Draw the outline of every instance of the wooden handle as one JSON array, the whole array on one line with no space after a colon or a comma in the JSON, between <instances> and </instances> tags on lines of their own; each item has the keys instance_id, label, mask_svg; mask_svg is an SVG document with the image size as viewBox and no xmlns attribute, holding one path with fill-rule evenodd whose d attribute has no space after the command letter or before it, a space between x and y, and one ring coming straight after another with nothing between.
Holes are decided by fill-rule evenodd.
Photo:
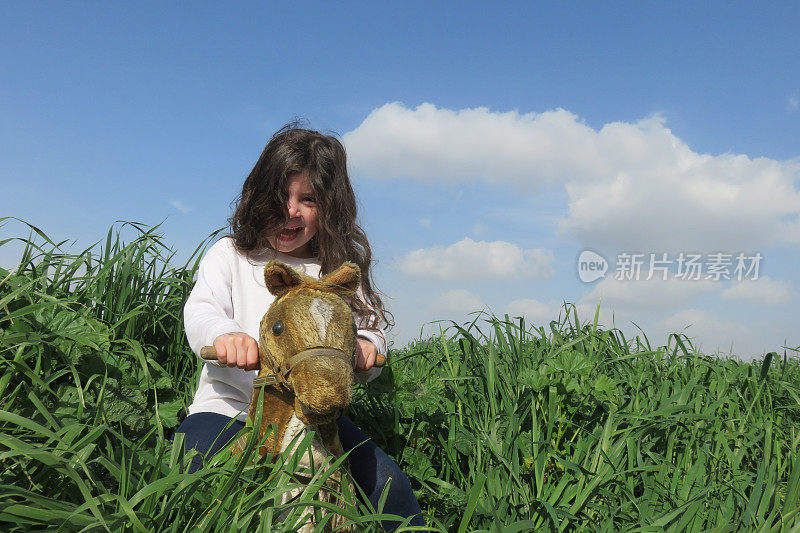
<instances>
[{"instance_id":1,"label":"wooden handle","mask_svg":"<svg viewBox=\"0 0 800 533\"><path fill-rule=\"evenodd\" d=\"M216 350L213 346L205 346L201 348L200 355L202 359L212 361L218 360Z\"/></svg>"},{"instance_id":2,"label":"wooden handle","mask_svg":"<svg viewBox=\"0 0 800 533\"><path fill-rule=\"evenodd\" d=\"M216 351L213 346L206 346L201 348L200 355L202 359L212 361L218 360ZM387 361L385 355L380 353L376 355L376 360L374 364L375 367L381 367L385 366Z\"/></svg>"}]
</instances>

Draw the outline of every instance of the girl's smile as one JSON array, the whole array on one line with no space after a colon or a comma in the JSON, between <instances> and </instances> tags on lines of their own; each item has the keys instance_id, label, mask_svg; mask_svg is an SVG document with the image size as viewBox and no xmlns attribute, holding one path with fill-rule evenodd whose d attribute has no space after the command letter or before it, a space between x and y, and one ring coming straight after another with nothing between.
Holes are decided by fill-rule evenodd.
<instances>
[{"instance_id":1,"label":"girl's smile","mask_svg":"<svg viewBox=\"0 0 800 533\"><path fill-rule=\"evenodd\" d=\"M274 249L281 252L294 257L310 257L314 255L312 251L310 241L315 235L318 229L316 200L306 173L302 173L291 177L288 185L287 210L289 221L283 229L275 234L269 235L268 240Z\"/></svg>"}]
</instances>

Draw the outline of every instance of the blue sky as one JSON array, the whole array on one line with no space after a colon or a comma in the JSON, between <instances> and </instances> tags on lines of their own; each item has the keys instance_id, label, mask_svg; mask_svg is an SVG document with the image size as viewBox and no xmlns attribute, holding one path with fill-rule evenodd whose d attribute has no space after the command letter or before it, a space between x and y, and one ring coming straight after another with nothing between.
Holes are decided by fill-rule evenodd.
<instances>
[{"instance_id":1,"label":"blue sky","mask_svg":"<svg viewBox=\"0 0 800 533\"><path fill-rule=\"evenodd\" d=\"M402 345L432 319L464 320L474 306L526 316L535 325L555 319L561 301L576 302L587 320L602 295L602 321L630 332L639 324L655 344L665 342L667 332L683 330L708 352L719 350L749 357L800 343L796 315L800 286L796 266L800 258L800 53L795 40L800 11L796 4L749 5L725 3L563 3L532 7L524 3L300 3L291 7L265 3L41 3L0 5L0 180L0 216L12 215L38 225L54 238L87 244L101 238L116 219L161 223L168 241L185 254L228 218L231 202L271 133L296 116L344 136L362 216L378 260L376 275L396 316L395 341ZM758 281L614 280L614 263L621 251L662 254L760 252L764 257ZM579 281L575 258L590 247L611 263L606 278L589 284ZM21 234L22 227L11 223L0 230L3 236ZM13 263L13 250L5 246L0 261Z\"/></svg>"}]
</instances>

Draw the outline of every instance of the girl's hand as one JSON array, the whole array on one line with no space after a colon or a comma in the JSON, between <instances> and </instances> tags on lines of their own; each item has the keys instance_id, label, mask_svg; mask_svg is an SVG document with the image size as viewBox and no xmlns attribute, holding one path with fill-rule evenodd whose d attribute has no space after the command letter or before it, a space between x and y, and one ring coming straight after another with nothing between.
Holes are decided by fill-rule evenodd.
<instances>
[{"instance_id":1,"label":"girl's hand","mask_svg":"<svg viewBox=\"0 0 800 533\"><path fill-rule=\"evenodd\" d=\"M234 332L221 335L215 339L213 344L217 354L217 358L222 365L226 365L230 367L236 367L246 370L255 370L259 368L258 348L256 340L243 332Z\"/></svg>"},{"instance_id":2,"label":"girl's hand","mask_svg":"<svg viewBox=\"0 0 800 533\"><path fill-rule=\"evenodd\" d=\"M356 357L355 371L365 371L370 369L374 366L377 354L377 349L371 341L357 336L358 347Z\"/></svg>"}]
</instances>

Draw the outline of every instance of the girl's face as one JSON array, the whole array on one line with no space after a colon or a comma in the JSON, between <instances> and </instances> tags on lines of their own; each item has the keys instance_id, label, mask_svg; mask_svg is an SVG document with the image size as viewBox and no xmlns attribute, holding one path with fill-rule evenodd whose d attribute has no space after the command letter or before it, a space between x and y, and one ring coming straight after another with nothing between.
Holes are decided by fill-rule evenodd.
<instances>
[{"instance_id":1,"label":"girl's face","mask_svg":"<svg viewBox=\"0 0 800 533\"><path fill-rule=\"evenodd\" d=\"M316 233L318 229L316 200L306 172L291 176L288 187L287 208L289 219L285 227L276 233L268 235L269 242L274 249L281 252L294 257L305 258L313 256L310 242Z\"/></svg>"}]
</instances>

